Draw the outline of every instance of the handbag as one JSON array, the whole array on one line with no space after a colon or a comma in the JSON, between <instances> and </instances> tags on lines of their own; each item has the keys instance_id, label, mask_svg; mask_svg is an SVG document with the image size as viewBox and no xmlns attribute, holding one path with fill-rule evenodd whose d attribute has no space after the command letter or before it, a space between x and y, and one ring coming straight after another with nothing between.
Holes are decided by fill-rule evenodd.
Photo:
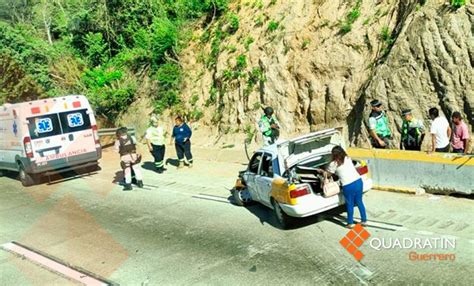
<instances>
[{"instance_id":1,"label":"handbag","mask_svg":"<svg viewBox=\"0 0 474 286\"><path fill-rule=\"evenodd\" d=\"M330 197L336 195L340 193L340 187L338 183L334 181L333 181L332 177L330 178L328 178L326 171L324 174L323 189L324 198L325 197Z\"/></svg>"}]
</instances>

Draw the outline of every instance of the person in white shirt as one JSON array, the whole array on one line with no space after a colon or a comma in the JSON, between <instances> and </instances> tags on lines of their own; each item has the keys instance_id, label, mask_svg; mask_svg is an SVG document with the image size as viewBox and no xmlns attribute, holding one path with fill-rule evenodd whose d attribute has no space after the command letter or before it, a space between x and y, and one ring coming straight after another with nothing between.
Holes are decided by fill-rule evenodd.
<instances>
[{"instance_id":1,"label":"person in white shirt","mask_svg":"<svg viewBox=\"0 0 474 286\"><path fill-rule=\"evenodd\" d=\"M452 131L448 121L445 117L439 116L439 112L437 108L433 107L434 108L429 109L429 115L432 120L430 131L432 138L432 144L430 152L449 152L449 145Z\"/></svg>"},{"instance_id":2,"label":"person in white shirt","mask_svg":"<svg viewBox=\"0 0 474 286\"><path fill-rule=\"evenodd\" d=\"M354 205L357 204L361 217L361 222L362 226L367 226L367 217L365 207L362 200L363 188L363 182L350 157L349 158L344 149L340 146L335 146L332 150L332 161L325 171L318 168L318 172L327 172L331 174L335 174L338 176L341 183L346 204L347 212L347 228L354 228L353 213L354 215Z\"/></svg>"}]
</instances>

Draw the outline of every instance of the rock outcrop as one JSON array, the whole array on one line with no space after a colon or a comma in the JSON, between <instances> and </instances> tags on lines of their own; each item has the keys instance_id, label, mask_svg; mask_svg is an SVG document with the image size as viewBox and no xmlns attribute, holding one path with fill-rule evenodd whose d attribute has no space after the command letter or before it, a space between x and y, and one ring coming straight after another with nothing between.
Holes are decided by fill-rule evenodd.
<instances>
[{"instance_id":1,"label":"rock outcrop","mask_svg":"<svg viewBox=\"0 0 474 286\"><path fill-rule=\"evenodd\" d=\"M368 102L375 97L385 103L393 130L399 130L401 125L400 110L410 107L416 116L428 122L427 109L436 106L448 116L452 111L461 111L469 124L473 127L474 85L474 66L473 7L469 4L454 10L448 2L404 0L376 1L310 0L286 1L233 1L232 7L234 24L224 17L194 31L194 39L181 55L182 64L186 72L183 89L183 97L189 109L204 112L199 124L210 126L216 134L254 133L255 124L263 106L272 105L287 135L336 126L345 126L348 138L353 145L368 145L365 120L369 112ZM235 17L239 22L236 30Z\"/></svg>"}]
</instances>

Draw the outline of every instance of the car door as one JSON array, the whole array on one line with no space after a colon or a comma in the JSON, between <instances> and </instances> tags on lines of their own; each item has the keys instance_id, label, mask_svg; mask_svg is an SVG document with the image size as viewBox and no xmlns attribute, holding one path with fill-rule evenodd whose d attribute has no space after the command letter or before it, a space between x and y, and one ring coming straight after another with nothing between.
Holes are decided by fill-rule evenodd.
<instances>
[{"instance_id":1,"label":"car door","mask_svg":"<svg viewBox=\"0 0 474 286\"><path fill-rule=\"evenodd\" d=\"M256 152L252 157L249 163L247 170L244 174L244 180L248 190L253 200L258 201L259 201L258 194L258 189L256 181L256 177L259 171L261 163L263 153L261 152Z\"/></svg>"},{"instance_id":2,"label":"car door","mask_svg":"<svg viewBox=\"0 0 474 286\"><path fill-rule=\"evenodd\" d=\"M271 196L272 183L274 176L275 169L273 163L274 163L272 159L272 154L268 153L264 153L262 157L261 164L259 171L255 178L257 189L259 201L271 208L270 196Z\"/></svg>"}]
</instances>

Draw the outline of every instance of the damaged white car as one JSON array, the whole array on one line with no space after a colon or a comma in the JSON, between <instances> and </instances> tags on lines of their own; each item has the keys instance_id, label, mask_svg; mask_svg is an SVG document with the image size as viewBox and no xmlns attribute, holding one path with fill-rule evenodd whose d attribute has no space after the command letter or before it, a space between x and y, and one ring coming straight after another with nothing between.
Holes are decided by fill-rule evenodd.
<instances>
[{"instance_id":1,"label":"damaged white car","mask_svg":"<svg viewBox=\"0 0 474 286\"><path fill-rule=\"evenodd\" d=\"M248 168L240 173L232 192L236 204L243 206L255 201L273 209L277 219L284 229L291 225L293 218L305 217L320 213L337 207L345 203L342 191L338 194L331 196L324 196L323 185L324 178L316 172L316 168L325 168L331 161L331 151L334 146L339 145L344 147L344 143L341 130L337 129L327 129L289 140L282 140L270 146L263 147L255 152L250 160ZM372 188L372 181L369 176L368 168L364 161L352 160L362 178L365 192ZM333 176L334 181L338 182L337 176Z\"/></svg>"}]
</instances>

